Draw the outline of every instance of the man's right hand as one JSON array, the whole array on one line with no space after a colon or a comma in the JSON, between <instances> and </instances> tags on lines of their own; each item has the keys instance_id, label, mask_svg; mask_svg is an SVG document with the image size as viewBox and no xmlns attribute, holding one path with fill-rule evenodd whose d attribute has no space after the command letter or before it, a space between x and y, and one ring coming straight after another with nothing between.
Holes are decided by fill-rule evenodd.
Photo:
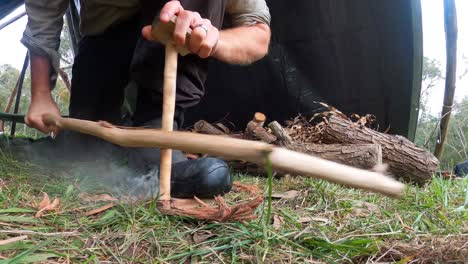
<instances>
[{"instance_id":1,"label":"man's right hand","mask_svg":"<svg viewBox=\"0 0 468 264\"><path fill-rule=\"evenodd\" d=\"M37 129L42 132L46 134L52 132L52 128L45 124L43 120L43 114L49 114L60 115L60 111L56 104L52 98L49 93L49 95L44 95L44 97L38 98L34 98L31 102L28 111L27 115L25 117L25 121L28 126Z\"/></svg>"}]
</instances>

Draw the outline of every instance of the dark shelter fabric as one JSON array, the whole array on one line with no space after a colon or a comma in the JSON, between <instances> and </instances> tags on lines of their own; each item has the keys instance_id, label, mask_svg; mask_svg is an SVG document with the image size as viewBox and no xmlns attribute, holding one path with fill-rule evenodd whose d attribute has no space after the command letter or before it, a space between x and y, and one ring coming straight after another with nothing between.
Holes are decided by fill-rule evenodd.
<instances>
[{"instance_id":1,"label":"dark shelter fabric","mask_svg":"<svg viewBox=\"0 0 468 264\"><path fill-rule=\"evenodd\" d=\"M468 161L465 162L460 164L457 164L454 169L454 174L459 177L462 177L468 175Z\"/></svg>"},{"instance_id":2,"label":"dark shelter fabric","mask_svg":"<svg viewBox=\"0 0 468 264\"><path fill-rule=\"evenodd\" d=\"M343 1L339 0L300 0L294 1L268 0L272 19L272 41L269 54L266 58L248 67L227 65L217 62L210 64L206 95L201 104L187 112L186 125L201 119L216 121L225 117L236 124L238 129L243 129L256 111L264 112L272 120L284 121L300 113L307 114L318 110L318 106L314 101L324 101L335 106L346 113L371 113L377 116L381 130L390 127L390 132L410 137L414 137L419 97L422 50L420 1L396 0L386 1L364 0Z\"/></svg>"},{"instance_id":3,"label":"dark shelter fabric","mask_svg":"<svg viewBox=\"0 0 468 264\"><path fill-rule=\"evenodd\" d=\"M24 0L1 0L0 3L0 20L4 18L4 17L8 15L17 8L24 3Z\"/></svg>"}]
</instances>

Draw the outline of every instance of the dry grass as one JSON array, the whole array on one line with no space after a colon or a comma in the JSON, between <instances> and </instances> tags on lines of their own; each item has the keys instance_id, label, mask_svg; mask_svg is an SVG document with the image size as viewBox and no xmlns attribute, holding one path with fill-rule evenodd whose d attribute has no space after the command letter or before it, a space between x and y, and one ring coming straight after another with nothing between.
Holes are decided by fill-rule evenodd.
<instances>
[{"instance_id":1,"label":"dry grass","mask_svg":"<svg viewBox=\"0 0 468 264\"><path fill-rule=\"evenodd\" d=\"M0 241L25 236L18 240L0 246L0 263L213 263L361 263L386 262L409 263L465 263L467 254L468 216L468 179L448 180L437 178L424 187L411 186L402 200L394 200L367 192L346 188L323 181L304 178L291 178L273 179L271 185L275 194L293 190L298 192L287 199L273 199L270 219L268 207L268 179L238 175L236 179L248 184L258 184L264 191L265 201L256 212L260 216L258 220L246 223L212 223L195 221L189 218L161 215L152 201L132 203L124 202L96 215L86 217L86 213L110 202L79 199L82 192L104 191L104 186L86 177L70 178L66 171L54 171L29 164L23 164L4 154L0 154ZM57 211L49 211L41 218L34 218L43 191L48 193L51 199L57 197L61 200ZM244 199L240 193L231 193L226 197L228 202Z\"/></svg>"}]
</instances>

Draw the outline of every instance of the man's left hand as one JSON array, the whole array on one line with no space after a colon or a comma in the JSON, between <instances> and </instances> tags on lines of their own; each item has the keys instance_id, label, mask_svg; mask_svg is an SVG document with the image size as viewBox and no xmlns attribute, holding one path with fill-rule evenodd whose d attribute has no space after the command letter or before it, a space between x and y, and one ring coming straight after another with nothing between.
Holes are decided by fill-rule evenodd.
<instances>
[{"instance_id":1,"label":"man's left hand","mask_svg":"<svg viewBox=\"0 0 468 264\"><path fill-rule=\"evenodd\" d=\"M168 1L162 9L160 13L160 23L169 23L172 17L177 16L175 28L173 36L174 42L178 47L185 46L191 52L202 58L207 58L211 56L215 53L220 34L218 29L212 25L210 20L202 18L199 13L186 10L182 7L179 1ZM149 40L154 40L151 34L152 26L145 26L142 31L142 35ZM190 37L187 38L187 32L191 29Z\"/></svg>"}]
</instances>

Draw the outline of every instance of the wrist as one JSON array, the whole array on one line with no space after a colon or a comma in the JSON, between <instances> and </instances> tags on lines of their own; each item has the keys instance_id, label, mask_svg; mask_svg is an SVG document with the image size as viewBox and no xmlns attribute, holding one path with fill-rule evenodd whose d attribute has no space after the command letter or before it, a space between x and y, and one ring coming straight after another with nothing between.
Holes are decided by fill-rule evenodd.
<instances>
[{"instance_id":1,"label":"wrist","mask_svg":"<svg viewBox=\"0 0 468 264\"><path fill-rule=\"evenodd\" d=\"M35 101L36 100L52 100L52 98L51 91L47 89L36 89L31 92L31 100Z\"/></svg>"}]
</instances>

